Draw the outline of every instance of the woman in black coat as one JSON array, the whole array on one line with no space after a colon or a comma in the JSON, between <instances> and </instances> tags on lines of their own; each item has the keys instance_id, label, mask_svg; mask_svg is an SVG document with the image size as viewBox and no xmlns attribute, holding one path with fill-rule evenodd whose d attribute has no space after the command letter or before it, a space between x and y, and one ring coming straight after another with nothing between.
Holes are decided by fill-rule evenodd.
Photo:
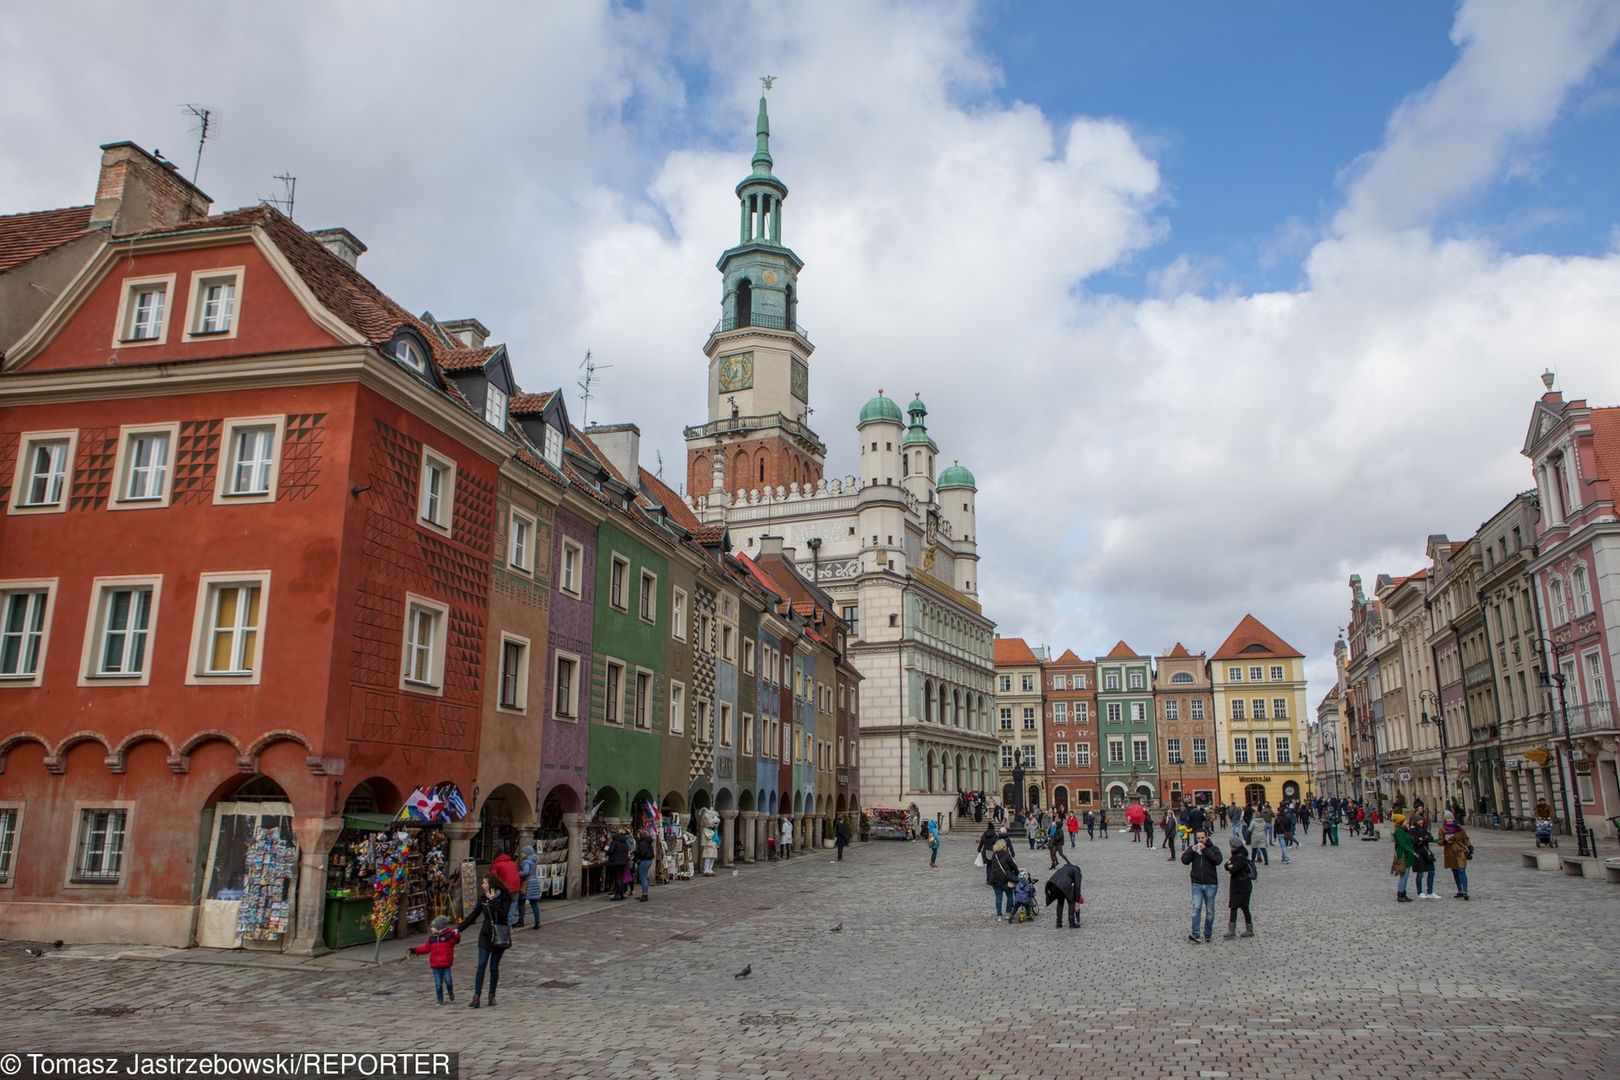
<instances>
[{"instance_id":1,"label":"woman in black coat","mask_svg":"<svg viewBox=\"0 0 1620 1080\"><path fill-rule=\"evenodd\" d=\"M612 900L619 901L625 898L627 887L625 880L625 872L630 860L630 839L624 831L612 833L608 843L606 863L606 873L613 889Z\"/></svg>"},{"instance_id":2,"label":"woman in black coat","mask_svg":"<svg viewBox=\"0 0 1620 1080\"><path fill-rule=\"evenodd\" d=\"M977 851L984 861L986 884L992 884L991 857L992 851L997 837L995 825L992 821L986 827L980 838Z\"/></svg>"},{"instance_id":3,"label":"woman in black coat","mask_svg":"<svg viewBox=\"0 0 1620 1080\"><path fill-rule=\"evenodd\" d=\"M1019 869L1013 856L1011 846L1007 840L998 838L995 842L987 861L991 883L995 890L997 918L1004 920L1011 916L1013 889L1018 879ZM1004 901L1008 913L1003 915Z\"/></svg>"},{"instance_id":4,"label":"woman in black coat","mask_svg":"<svg viewBox=\"0 0 1620 1080\"><path fill-rule=\"evenodd\" d=\"M459 930L466 931L473 923L481 920L478 938L478 961L475 979L475 993L468 1007L479 1008L487 967L489 978L488 1006L495 1007L501 957L510 943L509 917L513 896L495 879L486 876L482 881L481 895L474 909L467 913L459 925ZM505 935L499 935L496 926L506 927ZM506 941L503 945L497 938L503 936Z\"/></svg>"},{"instance_id":5,"label":"woman in black coat","mask_svg":"<svg viewBox=\"0 0 1620 1080\"><path fill-rule=\"evenodd\" d=\"M1242 845L1233 845L1225 867L1230 876L1229 887L1229 924L1224 936L1227 940L1236 936L1236 921L1240 910L1245 922L1243 937L1254 937L1250 908L1255 872L1252 861Z\"/></svg>"}]
</instances>

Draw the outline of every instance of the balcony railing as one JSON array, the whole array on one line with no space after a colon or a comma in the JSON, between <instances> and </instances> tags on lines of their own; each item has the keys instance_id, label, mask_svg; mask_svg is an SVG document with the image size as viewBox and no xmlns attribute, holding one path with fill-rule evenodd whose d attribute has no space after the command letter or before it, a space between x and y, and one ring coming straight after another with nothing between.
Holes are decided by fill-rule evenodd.
<instances>
[{"instance_id":1,"label":"balcony railing","mask_svg":"<svg viewBox=\"0 0 1620 1080\"><path fill-rule=\"evenodd\" d=\"M770 329L791 331L808 341L808 332L803 326L782 316L759 312L754 312L744 321L740 322L735 314L723 314L710 333L719 333L749 326Z\"/></svg>"},{"instance_id":2,"label":"balcony railing","mask_svg":"<svg viewBox=\"0 0 1620 1080\"><path fill-rule=\"evenodd\" d=\"M1572 735L1580 736L1616 730L1617 726L1615 703L1607 702L1596 702L1580 705L1571 705L1567 708L1569 729ZM1562 735L1563 717L1560 713L1554 716L1554 735Z\"/></svg>"}]
</instances>

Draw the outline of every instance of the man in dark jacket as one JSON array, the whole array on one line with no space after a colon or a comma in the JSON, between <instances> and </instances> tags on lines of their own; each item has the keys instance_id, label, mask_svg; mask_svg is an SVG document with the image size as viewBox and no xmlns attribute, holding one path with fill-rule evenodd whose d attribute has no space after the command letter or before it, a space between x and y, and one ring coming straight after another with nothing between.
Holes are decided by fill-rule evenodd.
<instances>
[{"instance_id":1,"label":"man in dark jacket","mask_svg":"<svg viewBox=\"0 0 1620 1080\"><path fill-rule=\"evenodd\" d=\"M1191 929L1188 940L1195 943L1200 941L1199 921L1201 911L1203 916L1202 942L1210 942L1213 936L1214 910L1218 892L1218 872L1223 860L1222 852L1210 839L1207 831L1199 830L1194 833L1194 843L1182 854L1181 861L1190 866L1191 894Z\"/></svg>"},{"instance_id":2,"label":"man in dark jacket","mask_svg":"<svg viewBox=\"0 0 1620 1080\"><path fill-rule=\"evenodd\" d=\"M1045 886L1045 900L1048 905L1055 905L1056 928L1064 928L1064 903L1068 904L1068 927L1073 928L1079 927L1078 905L1082 902L1081 889L1082 876L1079 867L1067 862L1050 876Z\"/></svg>"}]
</instances>

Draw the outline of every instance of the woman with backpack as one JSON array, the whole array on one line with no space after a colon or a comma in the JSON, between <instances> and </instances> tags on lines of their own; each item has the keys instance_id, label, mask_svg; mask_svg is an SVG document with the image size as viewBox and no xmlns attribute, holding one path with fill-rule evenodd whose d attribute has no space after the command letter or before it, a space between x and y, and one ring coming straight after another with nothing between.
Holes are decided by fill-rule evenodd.
<instances>
[{"instance_id":1,"label":"woman with backpack","mask_svg":"<svg viewBox=\"0 0 1620 1080\"><path fill-rule=\"evenodd\" d=\"M1255 865L1242 845L1234 845L1224 866L1230 875L1229 888L1229 926L1223 936L1227 940L1236 937L1236 922L1239 911L1243 915L1245 926L1241 936L1248 939L1254 936L1252 916L1250 908L1254 883L1258 875Z\"/></svg>"},{"instance_id":2,"label":"woman with backpack","mask_svg":"<svg viewBox=\"0 0 1620 1080\"><path fill-rule=\"evenodd\" d=\"M1437 861L1431 847L1433 838L1425 818L1419 817L1415 827L1411 828L1413 845L1416 857L1417 898L1435 900L1440 899L1434 892L1435 871ZM1413 822L1409 821L1407 825L1412 826Z\"/></svg>"}]
</instances>

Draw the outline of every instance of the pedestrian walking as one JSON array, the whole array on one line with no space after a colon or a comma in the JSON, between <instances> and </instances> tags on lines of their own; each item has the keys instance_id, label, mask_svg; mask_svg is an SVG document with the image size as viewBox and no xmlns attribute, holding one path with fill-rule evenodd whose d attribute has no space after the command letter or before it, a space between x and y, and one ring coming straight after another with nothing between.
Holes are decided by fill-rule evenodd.
<instances>
[{"instance_id":1,"label":"pedestrian walking","mask_svg":"<svg viewBox=\"0 0 1620 1080\"><path fill-rule=\"evenodd\" d=\"M1210 942L1213 936L1214 906L1218 892L1218 871L1222 863L1222 853L1205 832L1201 830L1194 835L1194 843L1181 856L1182 863L1190 866L1191 900L1191 928L1188 940L1195 943L1201 941ZM1199 935L1200 913L1203 917L1202 939Z\"/></svg>"},{"instance_id":2,"label":"pedestrian walking","mask_svg":"<svg viewBox=\"0 0 1620 1080\"><path fill-rule=\"evenodd\" d=\"M1048 832L1048 848L1050 856L1050 869L1057 869L1060 858L1065 864L1069 862L1063 843L1063 826L1061 820L1054 817Z\"/></svg>"},{"instance_id":3,"label":"pedestrian walking","mask_svg":"<svg viewBox=\"0 0 1620 1080\"><path fill-rule=\"evenodd\" d=\"M1473 851L1470 837L1465 827L1457 821L1452 811L1447 811L1442 829L1441 842L1444 854L1444 866L1452 872L1456 889L1453 899L1469 900L1468 877L1467 867Z\"/></svg>"},{"instance_id":4,"label":"pedestrian walking","mask_svg":"<svg viewBox=\"0 0 1620 1080\"><path fill-rule=\"evenodd\" d=\"M524 927L525 903L532 913L532 926L539 930L541 885L534 845L525 845L521 851L521 857L518 861L520 880L519 889L514 895L508 921L514 928Z\"/></svg>"},{"instance_id":5,"label":"pedestrian walking","mask_svg":"<svg viewBox=\"0 0 1620 1080\"><path fill-rule=\"evenodd\" d=\"M778 848L780 857L784 859L791 858L791 852L793 841L793 826L789 817L784 816L780 818Z\"/></svg>"},{"instance_id":6,"label":"pedestrian walking","mask_svg":"<svg viewBox=\"0 0 1620 1080\"><path fill-rule=\"evenodd\" d=\"M451 921L448 916L440 915L433 920L427 942L410 950L417 955L428 955L430 969L432 973L437 1005L444 1005L447 997L452 1004L455 999L453 980L454 949L460 940L460 932L450 925Z\"/></svg>"},{"instance_id":7,"label":"pedestrian walking","mask_svg":"<svg viewBox=\"0 0 1620 1080\"><path fill-rule=\"evenodd\" d=\"M1229 836L1228 843L1229 847L1243 843L1244 831L1244 823L1241 813L1234 811L1228 815L1229 825Z\"/></svg>"},{"instance_id":8,"label":"pedestrian walking","mask_svg":"<svg viewBox=\"0 0 1620 1080\"><path fill-rule=\"evenodd\" d=\"M1054 872L1045 884L1045 902L1054 907L1056 918L1056 928L1064 928L1064 906L1068 907L1068 928L1076 928L1080 926L1078 907L1084 900L1081 892L1082 878L1080 868L1068 862Z\"/></svg>"},{"instance_id":9,"label":"pedestrian walking","mask_svg":"<svg viewBox=\"0 0 1620 1080\"><path fill-rule=\"evenodd\" d=\"M1007 840L998 838L993 847L988 863L991 883L995 891L996 903L996 917L1004 922L1012 912L1013 906L1012 900L1013 888L1018 879L1019 870ZM1002 914L1005 905L1007 915Z\"/></svg>"},{"instance_id":10,"label":"pedestrian walking","mask_svg":"<svg viewBox=\"0 0 1620 1080\"><path fill-rule=\"evenodd\" d=\"M624 830L613 832L607 843L606 860L606 870L607 880L613 887L612 901L620 901L625 898L627 887L626 871L630 863L631 843Z\"/></svg>"},{"instance_id":11,"label":"pedestrian walking","mask_svg":"<svg viewBox=\"0 0 1620 1080\"><path fill-rule=\"evenodd\" d=\"M1143 825L1146 847L1151 850L1154 845L1154 822L1153 815L1144 806Z\"/></svg>"},{"instance_id":12,"label":"pedestrian walking","mask_svg":"<svg viewBox=\"0 0 1620 1080\"><path fill-rule=\"evenodd\" d=\"M1108 838L1108 818L1106 809L1102 809L1099 813L1098 821L1100 834L1103 839Z\"/></svg>"},{"instance_id":13,"label":"pedestrian walking","mask_svg":"<svg viewBox=\"0 0 1620 1080\"><path fill-rule=\"evenodd\" d=\"M655 848L653 836L650 830L644 827L637 835L634 849L635 871L640 888L639 902L649 902L649 879L655 856Z\"/></svg>"},{"instance_id":14,"label":"pedestrian walking","mask_svg":"<svg viewBox=\"0 0 1620 1080\"><path fill-rule=\"evenodd\" d=\"M1237 916L1241 911L1246 925L1241 936L1247 938L1254 937L1251 907L1253 885L1257 879L1258 873L1254 863L1242 846L1233 847L1225 866L1229 874L1229 919L1227 929L1223 937L1229 939L1235 937Z\"/></svg>"},{"instance_id":15,"label":"pedestrian walking","mask_svg":"<svg viewBox=\"0 0 1620 1080\"><path fill-rule=\"evenodd\" d=\"M937 858L940 845L940 837L937 824L933 820L923 822L923 833L929 849L929 869L937 869Z\"/></svg>"},{"instance_id":16,"label":"pedestrian walking","mask_svg":"<svg viewBox=\"0 0 1620 1080\"><path fill-rule=\"evenodd\" d=\"M845 849L849 843L849 833L847 823L843 817L838 817L834 824L836 857L834 861L842 861Z\"/></svg>"},{"instance_id":17,"label":"pedestrian walking","mask_svg":"<svg viewBox=\"0 0 1620 1080\"><path fill-rule=\"evenodd\" d=\"M480 1009L486 972L489 978L488 1006L495 1008L501 958L511 944L511 930L508 920L512 896L509 891L496 879L487 876L482 880L479 899L474 907L462 920L458 927L458 931L465 931L477 921L480 925L478 940L478 961L475 977L475 994L468 1007Z\"/></svg>"},{"instance_id":18,"label":"pedestrian walking","mask_svg":"<svg viewBox=\"0 0 1620 1080\"><path fill-rule=\"evenodd\" d=\"M1275 835L1274 825L1276 816L1269 802L1265 802L1262 807L1260 814L1264 827L1265 843L1268 847L1273 844Z\"/></svg>"},{"instance_id":19,"label":"pedestrian walking","mask_svg":"<svg viewBox=\"0 0 1620 1080\"><path fill-rule=\"evenodd\" d=\"M1295 830L1297 818L1295 811L1289 806L1285 806L1282 811L1277 817L1276 824L1280 840L1281 861L1286 864L1290 861L1289 854L1289 847L1296 845Z\"/></svg>"},{"instance_id":20,"label":"pedestrian walking","mask_svg":"<svg viewBox=\"0 0 1620 1080\"><path fill-rule=\"evenodd\" d=\"M1069 846L1072 848L1077 845L1077 839L1080 823L1074 812L1070 811L1067 817L1066 824L1069 840Z\"/></svg>"},{"instance_id":21,"label":"pedestrian walking","mask_svg":"<svg viewBox=\"0 0 1620 1080\"><path fill-rule=\"evenodd\" d=\"M995 825L993 821L986 823L986 827L979 839L977 849L977 857L979 861L985 868L985 878L987 886L992 883L992 874L990 857L997 838Z\"/></svg>"},{"instance_id":22,"label":"pedestrian walking","mask_svg":"<svg viewBox=\"0 0 1620 1080\"><path fill-rule=\"evenodd\" d=\"M1093 811L1088 810L1084 816L1085 827L1088 834L1088 840L1095 840L1095 833L1096 819Z\"/></svg>"}]
</instances>

